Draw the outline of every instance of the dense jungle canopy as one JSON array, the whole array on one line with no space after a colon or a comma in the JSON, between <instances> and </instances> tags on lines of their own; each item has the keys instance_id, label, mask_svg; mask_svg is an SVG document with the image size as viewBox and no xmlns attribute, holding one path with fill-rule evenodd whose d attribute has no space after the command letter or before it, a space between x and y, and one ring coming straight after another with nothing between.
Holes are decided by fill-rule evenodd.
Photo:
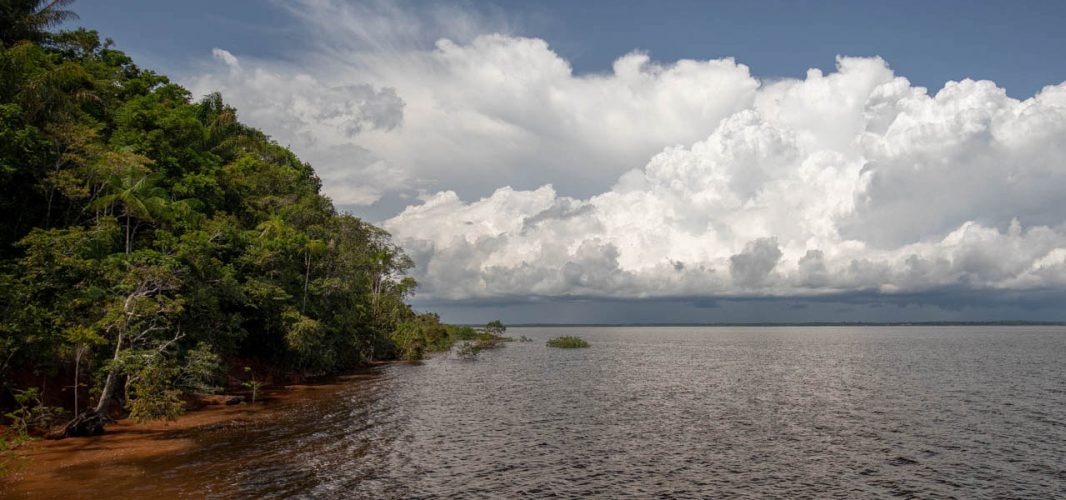
<instances>
[{"instance_id":1,"label":"dense jungle canopy","mask_svg":"<svg viewBox=\"0 0 1066 500\"><path fill-rule=\"evenodd\" d=\"M405 273L413 264L382 229L337 211L321 191L313 168L263 133L242 123L220 95L195 96L164 76L140 67L92 30L49 31L74 16L64 1L2 0L0 10L0 215L0 407L26 403L26 394L77 411L104 412L116 404L137 417L156 418L179 412L180 398L187 393L209 391L246 366L282 376L336 372L382 358L412 358L448 344L448 330L433 314L417 314L404 302L416 285Z\"/></svg>"}]
</instances>

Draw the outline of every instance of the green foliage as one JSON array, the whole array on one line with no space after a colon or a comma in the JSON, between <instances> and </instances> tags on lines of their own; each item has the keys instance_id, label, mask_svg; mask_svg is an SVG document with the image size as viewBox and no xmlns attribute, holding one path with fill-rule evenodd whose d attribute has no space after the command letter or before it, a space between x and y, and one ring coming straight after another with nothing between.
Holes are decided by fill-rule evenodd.
<instances>
[{"instance_id":1,"label":"green foliage","mask_svg":"<svg viewBox=\"0 0 1066 500\"><path fill-rule=\"evenodd\" d=\"M486 348L476 341L462 341L456 349L456 354L460 359L469 360L475 360L481 352Z\"/></svg>"},{"instance_id":2,"label":"green foliage","mask_svg":"<svg viewBox=\"0 0 1066 500\"><path fill-rule=\"evenodd\" d=\"M463 325L464 326L456 325L445 325L449 335L454 340L472 340L476 339L479 333L477 330L472 327Z\"/></svg>"},{"instance_id":3,"label":"green foliage","mask_svg":"<svg viewBox=\"0 0 1066 500\"><path fill-rule=\"evenodd\" d=\"M127 395L129 402L130 417L138 421L161 420L173 421L184 412L184 404L181 398L181 390L171 381L178 376L179 370L171 363L164 361L145 364L137 371L129 374L129 387Z\"/></svg>"},{"instance_id":4,"label":"green foliage","mask_svg":"<svg viewBox=\"0 0 1066 500\"><path fill-rule=\"evenodd\" d=\"M70 0L8 0L0 4L0 41L7 45L22 41L28 41L39 42L47 39L48 34L45 30L62 22L76 17L73 13L61 8L73 2Z\"/></svg>"},{"instance_id":5,"label":"green foliage","mask_svg":"<svg viewBox=\"0 0 1066 500\"><path fill-rule=\"evenodd\" d=\"M172 348L174 339L160 343L149 349L139 350L126 350L120 360L122 371L127 374L127 385L126 398L131 417L139 421L160 420L173 421L184 412L183 394L209 394L217 391L216 381L220 378L221 362L219 356L211 351L210 346L202 342L184 352L184 357L179 359Z\"/></svg>"},{"instance_id":6,"label":"green foliage","mask_svg":"<svg viewBox=\"0 0 1066 500\"><path fill-rule=\"evenodd\" d=\"M507 329L505 325L503 325L501 321L497 320L493 320L487 324L484 330L488 333L495 336L502 336Z\"/></svg>"},{"instance_id":7,"label":"green foliage","mask_svg":"<svg viewBox=\"0 0 1066 500\"><path fill-rule=\"evenodd\" d=\"M251 404L255 403L259 393L264 384L261 382L255 379L254 371L249 366L244 367L245 372L250 373L250 380L243 382L241 385L251 391Z\"/></svg>"},{"instance_id":8,"label":"green foliage","mask_svg":"<svg viewBox=\"0 0 1066 500\"><path fill-rule=\"evenodd\" d=\"M54 423L61 409L44 405L40 399L40 392L36 387L13 391L15 407L4 414L8 422L8 428L4 431L0 431L0 480L25 463L26 457L18 454L18 448L26 442L32 439L31 432L46 430Z\"/></svg>"},{"instance_id":9,"label":"green foliage","mask_svg":"<svg viewBox=\"0 0 1066 500\"><path fill-rule=\"evenodd\" d=\"M410 319L399 323L390 338L398 350L397 357L404 360L415 360L422 359L427 352L437 352L446 351L451 348L456 339L452 334L454 328L440 323L438 315L430 313L416 315Z\"/></svg>"},{"instance_id":10,"label":"green foliage","mask_svg":"<svg viewBox=\"0 0 1066 500\"><path fill-rule=\"evenodd\" d=\"M506 331L506 327L499 320L495 320L488 323L485 328L477 333L476 342L484 348L490 348L501 347L503 343L513 340L502 335Z\"/></svg>"},{"instance_id":11,"label":"green foliage","mask_svg":"<svg viewBox=\"0 0 1066 500\"><path fill-rule=\"evenodd\" d=\"M501 335L507 329L500 321L496 320L487 324L485 328L480 330L465 326L449 326L448 329L452 342L460 342L455 352L459 358L469 360L476 359L481 352L488 349L503 347L505 343L514 340Z\"/></svg>"},{"instance_id":12,"label":"green foliage","mask_svg":"<svg viewBox=\"0 0 1066 500\"><path fill-rule=\"evenodd\" d=\"M472 329L443 326L436 315L415 313L406 302L417 285L407 274L413 263L383 229L338 212L323 194L313 168L260 132L239 122L237 112L215 93L198 100L165 77L140 68L92 30L45 31L72 14L62 9L70 2L0 1L0 211L9 218L0 228L0 389L20 389L13 380L40 380L61 373L74 373L64 386L86 385L99 410L124 394L126 406L136 418L173 418L185 393L214 392L227 361L253 360L280 373L325 374L384 358L418 359L428 352L447 351L458 338L480 338Z\"/></svg>"},{"instance_id":13,"label":"green foliage","mask_svg":"<svg viewBox=\"0 0 1066 500\"><path fill-rule=\"evenodd\" d=\"M474 342L481 346L482 348L487 349L501 347L511 339L505 337L489 334L491 333L481 332L476 338Z\"/></svg>"},{"instance_id":14,"label":"green foliage","mask_svg":"<svg viewBox=\"0 0 1066 500\"><path fill-rule=\"evenodd\" d=\"M222 361L219 355L213 352L207 342L200 342L199 344L185 353L185 362L174 378L174 384L184 392L191 394L211 394L217 392L221 389L217 384L222 374Z\"/></svg>"},{"instance_id":15,"label":"green foliage","mask_svg":"<svg viewBox=\"0 0 1066 500\"><path fill-rule=\"evenodd\" d=\"M29 388L24 390L15 390L14 397L17 407L4 414L9 422L9 430L18 439L27 439L32 431L38 431L46 429L53 423L59 412L57 408L46 406L41 402L38 388Z\"/></svg>"},{"instance_id":16,"label":"green foliage","mask_svg":"<svg viewBox=\"0 0 1066 500\"><path fill-rule=\"evenodd\" d=\"M0 434L0 479L5 478L24 464L27 459L24 455L19 455L17 450L28 438L21 437L9 432L4 432Z\"/></svg>"},{"instance_id":17,"label":"green foliage","mask_svg":"<svg viewBox=\"0 0 1066 500\"><path fill-rule=\"evenodd\" d=\"M586 348L590 346L588 342L576 336L563 336L548 340L546 344L548 347L561 348Z\"/></svg>"}]
</instances>

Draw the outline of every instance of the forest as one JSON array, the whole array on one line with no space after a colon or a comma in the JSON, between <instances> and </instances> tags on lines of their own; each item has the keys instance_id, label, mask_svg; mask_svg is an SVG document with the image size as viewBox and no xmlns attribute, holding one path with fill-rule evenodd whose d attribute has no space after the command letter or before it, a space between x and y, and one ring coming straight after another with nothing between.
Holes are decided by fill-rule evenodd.
<instances>
[{"instance_id":1,"label":"forest","mask_svg":"<svg viewBox=\"0 0 1066 500\"><path fill-rule=\"evenodd\" d=\"M280 379L335 373L383 359L419 359L427 351L447 349L460 328L443 325L435 314L415 312L406 302L417 285L406 273L414 264L382 229L334 209L312 167L262 132L239 122L238 113L217 94L195 96L163 75L141 68L94 30L55 30L76 15L67 8L70 1L2 0L0 4L0 223L0 404L10 428L24 433L31 427L77 415L59 434L65 436L101 432L103 424L119 415L142 419L174 418L190 394L207 393L241 378L246 371Z\"/></svg>"}]
</instances>

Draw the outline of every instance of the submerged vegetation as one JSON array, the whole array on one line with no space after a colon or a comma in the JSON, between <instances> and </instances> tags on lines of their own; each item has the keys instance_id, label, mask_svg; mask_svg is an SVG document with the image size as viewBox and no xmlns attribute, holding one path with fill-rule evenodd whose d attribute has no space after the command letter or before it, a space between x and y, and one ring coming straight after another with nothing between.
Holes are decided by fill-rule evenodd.
<instances>
[{"instance_id":1,"label":"submerged vegetation","mask_svg":"<svg viewBox=\"0 0 1066 500\"><path fill-rule=\"evenodd\" d=\"M590 346L588 342L581 338L576 336L563 336L548 340L546 344L548 347L561 348L586 348Z\"/></svg>"},{"instance_id":2,"label":"submerged vegetation","mask_svg":"<svg viewBox=\"0 0 1066 500\"><path fill-rule=\"evenodd\" d=\"M29 393L38 414L55 415L57 406L78 417L60 433L64 436L102 432L104 422L127 413L139 419L175 418L189 395L211 391L248 363L267 376L250 381L254 399L260 384L288 377L332 373L380 359L418 359L427 352L448 350L455 340L470 334L461 327L444 326L434 314L416 312L405 302L417 285L406 273L414 265L384 230L335 209L311 166L258 130L240 123L237 111L215 93L199 99L164 76L141 68L92 30L50 32L46 29L73 16L62 1L2 0L0 24L0 210L7 218L0 228L0 408L27 413ZM42 419L9 412L6 420L22 431Z\"/></svg>"},{"instance_id":3,"label":"submerged vegetation","mask_svg":"<svg viewBox=\"0 0 1066 500\"><path fill-rule=\"evenodd\" d=\"M478 330L468 326L454 327L462 334L453 339L460 342L455 352L459 358L469 360L476 359L483 350L501 347L513 339L502 336L507 329L498 319L487 324L485 328Z\"/></svg>"}]
</instances>

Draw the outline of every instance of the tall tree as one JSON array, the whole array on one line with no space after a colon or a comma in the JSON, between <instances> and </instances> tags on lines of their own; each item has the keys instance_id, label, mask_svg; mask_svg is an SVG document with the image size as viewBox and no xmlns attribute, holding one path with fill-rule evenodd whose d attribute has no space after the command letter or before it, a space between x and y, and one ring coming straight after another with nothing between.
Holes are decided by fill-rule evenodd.
<instances>
[{"instance_id":1,"label":"tall tree","mask_svg":"<svg viewBox=\"0 0 1066 500\"><path fill-rule=\"evenodd\" d=\"M27 41L37 43L44 41L48 35L47 30L69 20L77 19L77 15L73 12L63 8L72 4L74 0L6 0L0 3L0 41L9 46L20 41Z\"/></svg>"},{"instance_id":2,"label":"tall tree","mask_svg":"<svg viewBox=\"0 0 1066 500\"><path fill-rule=\"evenodd\" d=\"M121 206L120 219L124 221L125 233L125 253L129 254L132 250L133 238L140 223L153 222L157 216L161 215L166 206L166 191L158 186L159 176L151 175L137 165L130 165L109 179L106 189L108 194L100 197L95 203L96 207L104 209L105 214L110 214L114 206Z\"/></svg>"}]
</instances>

